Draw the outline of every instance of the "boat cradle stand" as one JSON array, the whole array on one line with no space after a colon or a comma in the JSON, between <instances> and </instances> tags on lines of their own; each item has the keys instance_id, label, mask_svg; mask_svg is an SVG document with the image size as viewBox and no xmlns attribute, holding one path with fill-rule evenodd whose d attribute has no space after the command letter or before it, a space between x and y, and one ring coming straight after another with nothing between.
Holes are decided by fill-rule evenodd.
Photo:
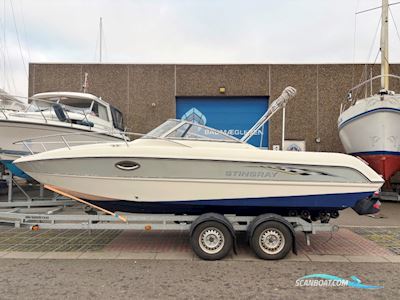
<instances>
[{"instance_id":1,"label":"boat cradle stand","mask_svg":"<svg viewBox=\"0 0 400 300\"><path fill-rule=\"evenodd\" d=\"M82 210L75 212L70 208L62 214L58 214L64 209L59 207L39 212L31 212L39 209L29 209L17 208L7 211L0 212L0 223L12 223L15 227L28 226L33 230L46 229L84 229L89 231L98 229L107 230L140 230L149 231L153 230L170 231L185 231L189 232L191 246L193 250L200 258L208 260L218 260L226 256L231 250L235 250L236 232L247 232L248 241L255 254L263 259L280 259L286 256L291 250L296 253L296 241L295 232L304 232L308 246L310 243L310 235L319 232L334 232L338 230L338 226L324 223L309 222L299 217L284 217L274 214L267 214L256 217L252 216L223 215L212 213L199 215L145 214L124 214L125 223L115 216L100 214L84 214Z\"/></svg>"},{"instance_id":2,"label":"boat cradle stand","mask_svg":"<svg viewBox=\"0 0 400 300\"><path fill-rule=\"evenodd\" d=\"M0 208L6 208L25 207L29 208L34 207L43 207L66 206L73 206L76 202L66 197L62 197L54 192L51 197L50 195L45 196L44 186L40 183L38 187L32 190L30 188L29 190L18 182L15 177L10 170L6 169L1 175L1 178L5 183L7 189L6 193L7 197L6 201L0 201ZM20 195L16 196L14 187L18 190ZM33 193L36 196L29 195Z\"/></svg>"}]
</instances>

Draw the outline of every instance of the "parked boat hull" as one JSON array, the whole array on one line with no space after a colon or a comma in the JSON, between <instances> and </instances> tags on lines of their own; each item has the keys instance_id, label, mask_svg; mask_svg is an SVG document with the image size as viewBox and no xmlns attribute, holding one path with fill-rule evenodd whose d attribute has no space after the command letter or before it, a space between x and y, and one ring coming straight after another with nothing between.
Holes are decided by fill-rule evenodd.
<instances>
[{"instance_id":1,"label":"parked boat hull","mask_svg":"<svg viewBox=\"0 0 400 300\"><path fill-rule=\"evenodd\" d=\"M60 122L52 122L52 124L42 123L35 123L12 120L0 120L0 130L1 134L0 145L0 162L16 176L24 178L30 177L17 167L12 165L12 161L22 156L31 155L31 151L35 153L66 147L65 143L60 136L48 137L52 135L65 135L65 138L70 146L81 145L93 143L113 141L120 141L121 139L111 135L99 134L93 134L93 131L85 130L85 126L69 126ZM42 140L43 144L40 143L40 140L29 143L29 139L34 139L41 137L46 137ZM22 140L27 141L25 146L23 143L14 144L14 142ZM77 127L82 127L81 129Z\"/></svg>"},{"instance_id":2,"label":"parked boat hull","mask_svg":"<svg viewBox=\"0 0 400 300\"><path fill-rule=\"evenodd\" d=\"M368 163L370 167L374 169L377 173L382 175L385 181L388 182L395 173L400 170L400 152L396 152L392 155L390 152L386 152L382 151L382 152L360 153L355 154L360 157ZM382 153L378 155L377 153Z\"/></svg>"},{"instance_id":3,"label":"parked boat hull","mask_svg":"<svg viewBox=\"0 0 400 300\"><path fill-rule=\"evenodd\" d=\"M65 143L60 136L50 137L45 136L58 135L63 134L70 145L73 146L108 141L121 141L121 139L110 135L93 134L97 131L88 130L88 127L74 125L74 127L70 126L66 123L56 122L52 122L55 124L35 123L9 120L0 120L0 130L1 134L0 145L0 158L3 159L13 160L22 156L31 154L27 146L35 153L66 147ZM30 142L32 143L26 142L27 147L23 143L14 144L14 142L23 140L28 141L39 137L46 137L38 141ZM43 144L40 143L42 140Z\"/></svg>"},{"instance_id":4,"label":"parked boat hull","mask_svg":"<svg viewBox=\"0 0 400 300\"><path fill-rule=\"evenodd\" d=\"M379 174L386 180L385 188L390 188L389 180L400 168L400 101L394 96L385 95L385 100L380 100L380 97L376 96L358 101L357 104L344 111L339 119L339 135L346 153L361 157Z\"/></svg>"},{"instance_id":5,"label":"parked boat hull","mask_svg":"<svg viewBox=\"0 0 400 300\"><path fill-rule=\"evenodd\" d=\"M364 193L341 194L319 195L309 195L286 197L245 198L239 199L217 199L211 200L189 201L148 202L104 200L104 201L85 199L90 203L113 212L119 211L133 213L159 213L200 214L208 212L214 212L226 214L259 215L263 213L278 213L282 215L288 215L292 212L296 212L300 214L303 210L307 210L310 214L323 212L330 213L350 207L354 207L359 201L373 195L369 192Z\"/></svg>"},{"instance_id":6,"label":"parked boat hull","mask_svg":"<svg viewBox=\"0 0 400 300\"><path fill-rule=\"evenodd\" d=\"M345 184L282 182L229 181L191 180L165 180L159 179L153 180L102 178L74 177L54 175L48 176L37 174L30 174L35 178L50 185L54 188L108 210L135 213L169 213L192 214L211 212L227 213L249 215L258 215L262 213L271 212L287 215L293 210L299 213L303 210L317 213L322 212L333 212L354 206L361 200L372 196L375 191L380 187L381 183L361 184ZM132 199L126 200L129 195ZM114 196L121 196L119 199ZM59 183L62 187L57 186Z\"/></svg>"},{"instance_id":7,"label":"parked boat hull","mask_svg":"<svg viewBox=\"0 0 400 300\"><path fill-rule=\"evenodd\" d=\"M76 158L69 158L22 162L17 162L18 166L38 181L61 189L79 197L94 200L123 200L141 202L163 202L190 201L220 199L262 199L304 196L321 195L330 195L367 193L371 194L380 188L381 182L371 182L362 174L358 171L348 167L330 166L319 166L262 162L221 160L138 157L106 157ZM130 171L118 169L119 162L129 162L137 164L138 168ZM291 206L323 206L314 199L305 205L287 203ZM338 203L338 207L347 207L355 203L352 198L350 203ZM294 202L299 202L302 198L293 198ZM355 160L359 165L366 167L362 162ZM259 153L271 156L275 153L263 153Z\"/></svg>"},{"instance_id":8,"label":"parked boat hull","mask_svg":"<svg viewBox=\"0 0 400 300\"><path fill-rule=\"evenodd\" d=\"M15 164L40 182L54 189L90 202L112 211L163 213L194 213L213 212L243 214L260 214L266 212L280 212L285 214L292 210L311 210L315 212L331 212L355 206L360 201L370 196L381 187L383 180L370 168L360 160L348 155L333 153L308 153L261 150L242 143L211 142L205 141L186 141L142 138L129 143L114 143L73 147L69 149L60 149L18 159Z\"/></svg>"}]
</instances>

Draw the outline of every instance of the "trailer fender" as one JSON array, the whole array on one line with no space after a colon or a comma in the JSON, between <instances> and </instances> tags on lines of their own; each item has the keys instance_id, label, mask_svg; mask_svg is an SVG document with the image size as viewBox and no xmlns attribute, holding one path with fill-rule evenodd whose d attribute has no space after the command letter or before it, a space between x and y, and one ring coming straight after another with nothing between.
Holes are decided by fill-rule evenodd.
<instances>
[{"instance_id":1,"label":"trailer fender","mask_svg":"<svg viewBox=\"0 0 400 300\"><path fill-rule=\"evenodd\" d=\"M191 225L189 235L190 233L190 237L192 237L194 231L197 226L207 221L215 221L221 223L227 227L232 236L233 240L233 250L236 255L237 253L237 244L235 231L232 224L231 223L226 217L220 214L216 213L207 213L200 215Z\"/></svg>"},{"instance_id":2,"label":"trailer fender","mask_svg":"<svg viewBox=\"0 0 400 300\"><path fill-rule=\"evenodd\" d=\"M296 239L295 232L293 225L289 222L283 217L277 214L269 213L265 213L267 214L260 215L255 218L248 227L247 232L247 239L249 242L256 228L261 224L267 221L274 221L279 222L283 224L288 227L291 233L293 239L293 243L292 248L293 253L297 255Z\"/></svg>"}]
</instances>

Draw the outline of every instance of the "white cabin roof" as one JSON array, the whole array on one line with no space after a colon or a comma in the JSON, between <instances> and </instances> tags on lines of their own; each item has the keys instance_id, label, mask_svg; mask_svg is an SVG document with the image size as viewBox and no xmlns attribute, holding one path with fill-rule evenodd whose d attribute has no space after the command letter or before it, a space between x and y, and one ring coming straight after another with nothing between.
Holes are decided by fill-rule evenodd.
<instances>
[{"instance_id":1,"label":"white cabin roof","mask_svg":"<svg viewBox=\"0 0 400 300\"><path fill-rule=\"evenodd\" d=\"M56 98L61 98L64 104L68 104L67 103L70 98L72 103L74 99L79 99L81 103L82 102L86 100L87 100L88 104L89 104L93 101L98 102L102 104L107 106L109 104L97 96L88 93L72 92L46 92L42 93L39 93L32 96L33 99L39 99L43 100L52 101L59 100Z\"/></svg>"}]
</instances>

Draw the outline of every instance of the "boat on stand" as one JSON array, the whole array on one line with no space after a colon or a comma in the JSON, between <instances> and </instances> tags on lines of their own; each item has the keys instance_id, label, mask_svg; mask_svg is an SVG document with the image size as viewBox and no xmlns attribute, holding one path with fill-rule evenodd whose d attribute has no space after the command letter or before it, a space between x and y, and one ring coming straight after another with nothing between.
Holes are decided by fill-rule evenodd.
<instances>
[{"instance_id":1,"label":"boat on stand","mask_svg":"<svg viewBox=\"0 0 400 300\"><path fill-rule=\"evenodd\" d=\"M212 128L184 120L169 120L140 138L126 143L116 142L68 147L26 156L13 162L16 166L50 189L64 193L95 207L112 212L146 213L201 214L209 212L253 216L274 212L284 216L300 216L306 220L328 222L330 218L337 218L340 210L351 207L360 214L379 212L379 202L371 196L383 185L383 179L361 160L347 154L259 150L246 142L268 121L271 116L291 98L295 95L295 88L287 88L280 97L273 102L266 113L241 140Z\"/></svg>"},{"instance_id":2,"label":"boat on stand","mask_svg":"<svg viewBox=\"0 0 400 300\"><path fill-rule=\"evenodd\" d=\"M0 100L0 162L15 176L26 178L26 174L17 168L11 163L16 159L22 156L34 153L65 147L64 142L59 140L58 135L63 134L69 146L111 141L119 141L127 139L124 133L123 115L119 110L97 96L88 93L66 92L47 92L34 95L29 99L29 103L14 102L9 99ZM34 140L40 136L47 144ZM23 144L14 143L19 140L26 140Z\"/></svg>"},{"instance_id":3,"label":"boat on stand","mask_svg":"<svg viewBox=\"0 0 400 300\"><path fill-rule=\"evenodd\" d=\"M368 163L370 167L383 177L385 181L384 191L394 192L398 193L400 189L400 127L400 94L390 90L389 83L390 80L395 80L400 82L400 76L389 74L388 19L388 15L389 5L388 0L382 0L381 25L381 39L380 43L381 61L381 74L371 78L361 83L349 91L346 103L342 104L338 121L338 129L340 138L346 153L360 157ZM380 89L376 94L372 94L373 81L380 80ZM366 94L368 89L371 89L371 96L358 97L361 94Z\"/></svg>"}]
</instances>

